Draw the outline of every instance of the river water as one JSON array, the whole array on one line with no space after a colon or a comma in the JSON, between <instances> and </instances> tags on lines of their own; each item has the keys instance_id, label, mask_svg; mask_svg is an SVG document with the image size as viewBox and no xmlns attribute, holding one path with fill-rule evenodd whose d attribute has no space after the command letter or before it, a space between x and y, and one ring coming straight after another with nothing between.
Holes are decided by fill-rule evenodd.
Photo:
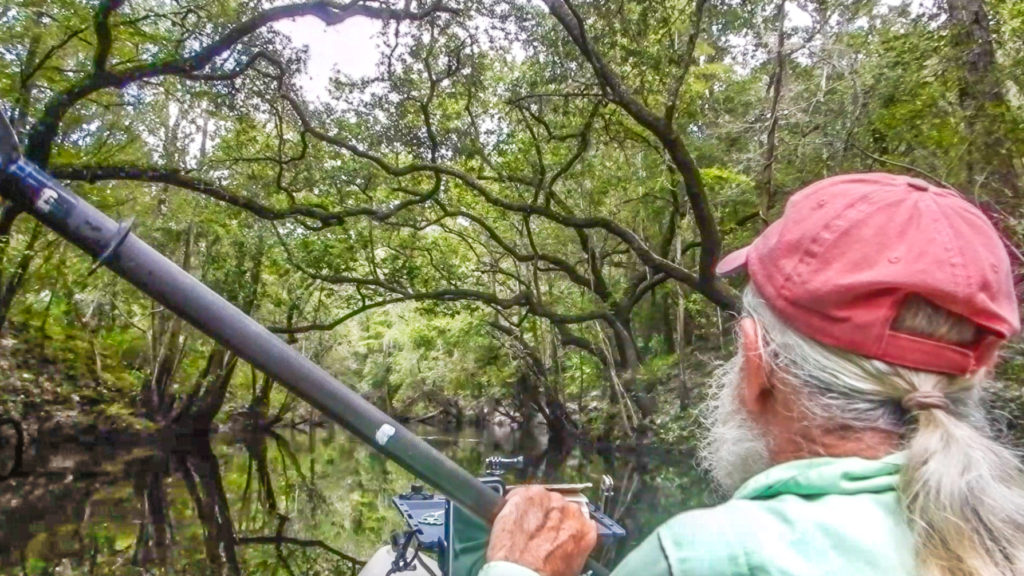
<instances>
[{"instance_id":1,"label":"river water","mask_svg":"<svg viewBox=\"0 0 1024 576\"><path fill-rule=\"evenodd\" d=\"M62 446L38 449L28 457L24 475L0 482L0 574L325 574L356 574L360 566L402 523L390 504L393 496L408 489L413 477L336 427L258 435L220 435L210 439L178 439L161 448L123 449ZM656 526L679 511L711 502L711 490L683 450L650 450L640 454L577 446L560 452L512 435L474 430L443 432L421 427L419 434L474 474L481 474L486 456L525 456L526 468L513 473L508 481L599 482L602 474L610 474L617 484L610 510L631 535L605 554L604 562L612 565Z\"/></svg>"}]
</instances>

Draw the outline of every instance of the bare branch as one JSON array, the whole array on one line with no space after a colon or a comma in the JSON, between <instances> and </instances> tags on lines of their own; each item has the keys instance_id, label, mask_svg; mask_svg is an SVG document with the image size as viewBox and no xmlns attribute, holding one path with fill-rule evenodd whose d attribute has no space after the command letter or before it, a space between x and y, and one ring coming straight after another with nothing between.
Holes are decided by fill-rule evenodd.
<instances>
[{"instance_id":1,"label":"bare branch","mask_svg":"<svg viewBox=\"0 0 1024 576\"><path fill-rule=\"evenodd\" d=\"M768 129L765 139L765 148L763 152L763 162L757 183L759 191L759 208L763 219L767 218L774 199L774 167L776 156L777 140L776 136L779 123L779 107L783 86L783 79L785 74L786 56L784 52L785 34L785 0L780 0L776 13L776 21L777 31L773 71L769 81L770 104Z\"/></svg>"},{"instance_id":2,"label":"bare branch","mask_svg":"<svg viewBox=\"0 0 1024 576\"><path fill-rule=\"evenodd\" d=\"M851 145L858 151L874 161L899 167L916 173L940 185L945 188L951 189L955 189L954 187L937 176L925 170L915 166L876 155L863 148L856 143L851 141Z\"/></svg>"},{"instance_id":3,"label":"bare branch","mask_svg":"<svg viewBox=\"0 0 1024 576\"><path fill-rule=\"evenodd\" d=\"M286 208L277 208L227 190L213 182L196 177L175 168L165 168L134 166L56 166L51 169L51 174L60 179L93 183L101 181L134 181L165 184L196 192L213 199L242 209L264 220L275 221L298 217L308 218L320 223L321 227L341 225L346 219L356 217L368 217L376 221L386 221L409 207L427 202L437 193L436 187L427 192L396 203L384 209L365 206L354 207L345 210L331 211L308 205L294 204Z\"/></svg>"},{"instance_id":4,"label":"bare branch","mask_svg":"<svg viewBox=\"0 0 1024 576\"><path fill-rule=\"evenodd\" d=\"M347 321L370 310L412 300L412 298L404 296L400 296L372 302L364 304L347 312L338 318L328 322L317 323L295 326L268 326L267 329L274 333L283 334L295 334L306 333L316 331L330 331L340 326Z\"/></svg>"},{"instance_id":5,"label":"bare branch","mask_svg":"<svg viewBox=\"0 0 1024 576\"><path fill-rule=\"evenodd\" d=\"M79 28L72 31L67 35L51 47L34 62L30 68L22 72L21 77L21 81L22 85L27 84L49 61L55 54L69 43L87 30L87 28Z\"/></svg>"},{"instance_id":6,"label":"bare branch","mask_svg":"<svg viewBox=\"0 0 1024 576\"><path fill-rule=\"evenodd\" d=\"M539 260L549 263L559 271L565 274L567 278L575 284L588 289L591 285L590 280L576 269L571 263L556 255L542 253L534 249L532 254L523 253L516 249L498 233L496 229L479 216L464 210L456 210L444 209L445 217L462 217L474 223L482 229L491 240L516 261L523 263L535 262Z\"/></svg>"}]
</instances>

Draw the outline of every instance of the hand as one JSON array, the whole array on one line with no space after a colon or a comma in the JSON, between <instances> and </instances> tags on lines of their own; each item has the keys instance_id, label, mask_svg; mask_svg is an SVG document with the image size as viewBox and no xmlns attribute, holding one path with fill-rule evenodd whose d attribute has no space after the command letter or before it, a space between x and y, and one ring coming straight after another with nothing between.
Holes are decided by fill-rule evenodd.
<instances>
[{"instance_id":1,"label":"hand","mask_svg":"<svg viewBox=\"0 0 1024 576\"><path fill-rule=\"evenodd\" d=\"M538 486L529 486L513 489L506 498L506 503L493 524L487 554L487 561L508 561L528 568L543 576L577 576L581 573L587 557L595 545L597 538L597 528L595 523L585 517L578 504L568 502L560 495Z\"/></svg>"}]
</instances>

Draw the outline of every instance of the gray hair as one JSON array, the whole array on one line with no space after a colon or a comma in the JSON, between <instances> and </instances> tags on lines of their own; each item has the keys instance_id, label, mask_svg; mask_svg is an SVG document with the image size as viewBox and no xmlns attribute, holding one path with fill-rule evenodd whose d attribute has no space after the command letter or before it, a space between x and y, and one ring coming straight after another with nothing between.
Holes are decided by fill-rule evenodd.
<instances>
[{"instance_id":1,"label":"gray hair","mask_svg":"<svg viewBox=\"0 0 1024 576\"><path fill-rule=\"evenodd\" d=\"M1017 454L992 438L984 414L983 393L988 375L984 370L965 377L929 372L890 364L826 346L793 330L777 317L751 284L743 295L744 312L757 323L766 366L795 390L810 421L835 429L883 429L901 433L907 460L901 474L900 495L915 538L917 562L921 576L1007 576L1024 574L1024 471ZM954 344L966 344L978 337L978 326L917 297L907 299L892 328L897 330ZM900 406L903 398L917 391L941 392L950 404L950 410L929 409L910 414Z\"/></svg>"}]
</instances>

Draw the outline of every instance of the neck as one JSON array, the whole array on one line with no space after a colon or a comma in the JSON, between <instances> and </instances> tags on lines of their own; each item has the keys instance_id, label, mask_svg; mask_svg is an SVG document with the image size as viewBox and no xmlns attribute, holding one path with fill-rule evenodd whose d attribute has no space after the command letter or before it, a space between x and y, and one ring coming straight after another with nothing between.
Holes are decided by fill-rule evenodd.
<instances>
[{"instance_id":1,"label":"neck","mask_svg":"<svg viewBox=\"0 0 1024 576\"><path fill-rule=\"evenodd\" d=\"M770 457L774 463L779 464L790 461L818 457L857 457L869 459L879 459L898 450L900 443L899 433L890 430L880 429L854 429L845 427L841 429L825 427L807 427L802 430L793 430L773 436L770 449Z\"/></svg>"}]
</instances>

